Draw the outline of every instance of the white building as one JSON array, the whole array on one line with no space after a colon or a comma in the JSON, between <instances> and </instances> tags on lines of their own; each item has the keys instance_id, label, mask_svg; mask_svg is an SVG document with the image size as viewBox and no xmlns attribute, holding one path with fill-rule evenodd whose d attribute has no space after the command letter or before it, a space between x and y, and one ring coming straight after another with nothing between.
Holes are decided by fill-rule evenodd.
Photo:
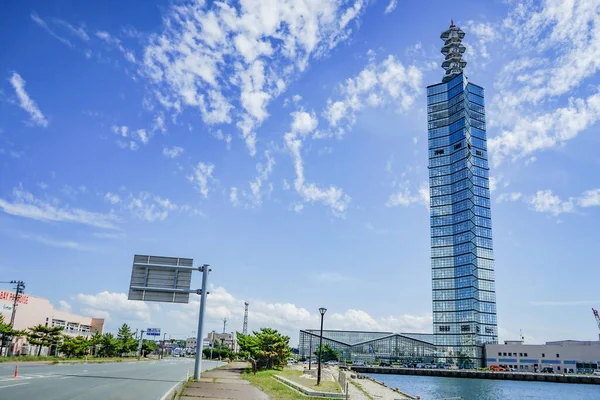
<instances>
[{"instance_id":1,"label":"white building","mask_svg":"<svg viewBox=\"0 0 600 400\"><path fill-rule=\"evenodd\" d=\"M239 350L237 341L235 335L232 333L222 333L210 332L207 336L206 340L207 340L211 343L220 344L224 345L234 352L238 352Z\"/></svg>"},{"instance_id":2,"label":"white building","mask_svg":"<svg viewBox=\"0 0 600 400\"><path fill-rule=\"evenodd\" d=\"M553 372L561 373L588 372L593 369L600 369L600 341L584 341L566 340L562 341L546 342L546 344L525 344L521 341L507 341L503 344L485 344L485 353L486 366L501 365L522 372L532 372L552 369Z\"/></svg>"},{"instance_id":3,"label":"white building","mask_svg":"<svg viewBox=\"0 0 600 400\"><path fill-rule=\"evenodd\" d=\"M186 340L186 348L189 349L195 349L197 345L197 338L195 337L188 337Z\"/></svg>"},{"instance_id":4,"label":"white building","mask_svg":"<svg viewBox=\"0 0 600 400\"><path fill-rule=\"evenodd\" d=\"M54 327L61 326L63 329L62 333L71 336L90 336L96 332L103 333L104 318L95 318L77 315L69 312L55 309L51 302L44 298L33 296L29 294L20 294L16 304L16 310L14 324L14 328L18 330L24 330L39 325ZM0 290L0 312L3 316L6 323L10 322L15 302L15 293L4 290ZM28 345L25 337L15 338L9 350L12 354L26 354L32 350ZM43 348L41 353L45 355L49 349Z\"/></svg>"}]
</instances>

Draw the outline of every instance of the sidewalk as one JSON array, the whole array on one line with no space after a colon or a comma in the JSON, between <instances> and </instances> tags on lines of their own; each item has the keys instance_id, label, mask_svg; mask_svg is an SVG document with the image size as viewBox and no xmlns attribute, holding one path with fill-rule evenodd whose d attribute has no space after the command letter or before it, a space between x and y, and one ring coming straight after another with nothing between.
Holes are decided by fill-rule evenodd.
<instances>
[{"instance_id":1,"label":"sidewalk","mask_svg":"<svg viewBox=\"0 0 600 400\"><path fill-rule=\"evenodd\" d=\"M187 386L180 400L227 400L231 399L250 400L271 400L268 396L257 388L253 386L247 381L242 379L241 375L247 364L243 362L228 363L224 368L203 372L199 382L190 382Z\"/></svg>"}]
</instances>

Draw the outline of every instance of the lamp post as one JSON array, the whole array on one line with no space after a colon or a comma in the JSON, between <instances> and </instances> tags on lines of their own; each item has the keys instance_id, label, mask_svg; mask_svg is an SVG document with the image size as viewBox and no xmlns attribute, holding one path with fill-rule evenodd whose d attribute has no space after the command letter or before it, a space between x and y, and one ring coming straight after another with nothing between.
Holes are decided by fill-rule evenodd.
<instances>
[{"instance_id":1,"label":"lamp post","mask_svg":"<svg viewBox=\"0 0 600 400\"><path fill-rule=\"evenodd\" d=\"M322 307L323 308L319 308L319 311L321 315L320 339L319 344L319 352L317 381L317 385L319 385L321 380L321 370L322 352L323 330L323 322L324 314L326 313L327 309Z\"/></svg>"},{"instance_id":2,"label":"lamp post","mask_svg":"<svg viewBox=\"0 0 600 400\"><path fill-rule=\"evenodd\" d=\"M214 340L215 333L215 330L213 330L212 332L211 341L211 345L210 358L212 361L213 357Z\"/></svg>"}]
</instances>

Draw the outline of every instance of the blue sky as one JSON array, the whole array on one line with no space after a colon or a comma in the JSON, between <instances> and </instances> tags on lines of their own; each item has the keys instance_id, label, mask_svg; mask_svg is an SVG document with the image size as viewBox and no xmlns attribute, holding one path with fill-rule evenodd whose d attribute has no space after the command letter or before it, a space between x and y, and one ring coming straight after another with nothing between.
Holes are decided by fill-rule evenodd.
<instances>
[{"instance_id":1,"label":"blue sky","mask_svg":"<svg viewBox=\"0 0 600 400\"><path fill-rule=\"evenodd\" d=\"M598 332L589 307L600 305L596 248L600 240L599 70L600 22L597 1L560 2L456 1L450 9L435 1L249 0L241 2L106 1L102 2L21 2L2 6L0 36L6 38L0 52L0 264L1 280L24 279L28 293L49 298L55 305L80 313L106 317L109 331L125 320L138 328L156 326L175 336L190 335L195 326L197 302L179 306L127 302L126 294L133 253L188 257L213 266L207 328L222 330L221 318L229 318L228 331L241 330L244 300L250 302L250 329L274 325L297 340L297 328L317 327L318 307L327 306L326 328L431 331L431 303L425 86L439 82L443 74L440 35L452 18L466 33L467 76L485 88L491 170L498 312L501 339L514 339L522 328L527 340L595 339Z\"/></svg>"}]
</instances>

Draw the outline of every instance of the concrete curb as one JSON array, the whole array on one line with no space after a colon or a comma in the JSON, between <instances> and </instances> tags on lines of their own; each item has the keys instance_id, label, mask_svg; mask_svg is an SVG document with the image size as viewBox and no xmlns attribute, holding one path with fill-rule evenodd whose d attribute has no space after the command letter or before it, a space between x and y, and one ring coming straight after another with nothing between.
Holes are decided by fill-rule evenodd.
<instances>
[{"instance_id":1,"label":"concrete curb","mask_svg":"<svg viewBox=\"0 0 600 400\"><path fill-rule=\"evenodd\" d=\"M333 399L345 399L346 395L343 393L333 393L313 391L303 386L283 377L277 375L273 375L274 378L280 381L286 385L289 386L307 396L324 398Z\"/></svg>"},{"instance_id":2,"label":"concrete curb","mask_svg":"<svg viewBox=\"0 0 600 400\"><path fill-rule=\"evenodd\" d=\"M160 400L174 400L176 397L178 393L183 387L186 381L181 381L176 384L171 388L167 392Z\"/></svg>"}]
</instances>

